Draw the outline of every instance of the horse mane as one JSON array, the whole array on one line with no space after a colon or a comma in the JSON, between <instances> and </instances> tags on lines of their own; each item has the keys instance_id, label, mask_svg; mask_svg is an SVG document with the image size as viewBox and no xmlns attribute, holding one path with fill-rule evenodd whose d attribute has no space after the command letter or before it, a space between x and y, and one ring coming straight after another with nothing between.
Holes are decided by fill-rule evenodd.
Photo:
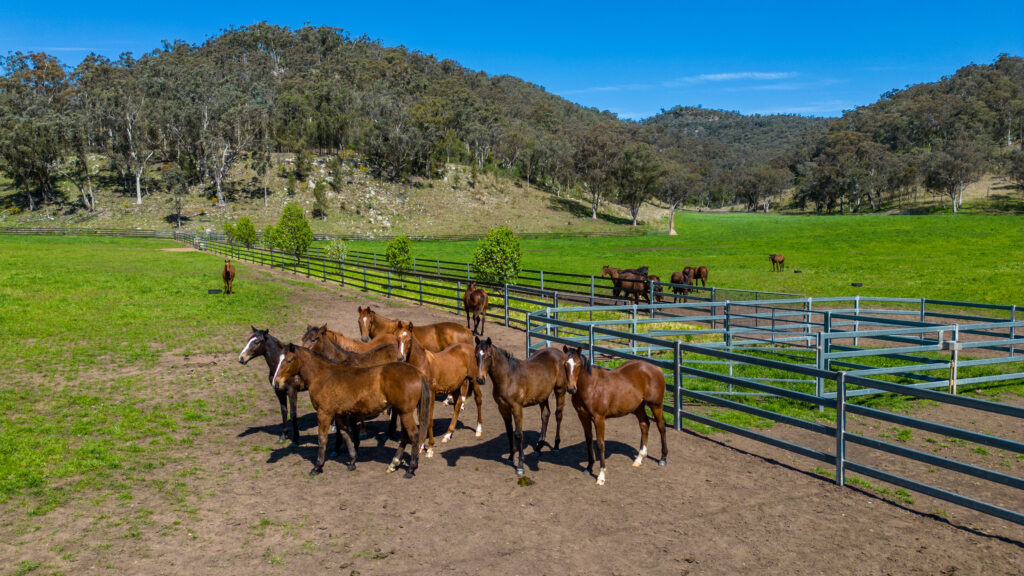
<instances>
[{"instance_id":1,"label":"horse mane","mask_svg":"<svg viewBox=\"0 0 1024 576\"><path fill-rule=\"evenodd\" d=\"M494 349L501 353L506 359L508 361L510 370L513 371L518 367L520 361L516 358L509 352L499 347L495 346L494 345Z\"/></svg>"},{"instance_id":2,"label":"horse mane","mask_svg":"<svg viewBox=\"0 0 1024 576\"><path fill-rule=\"evenodd\" d=\"M593 375L593 366L588 356L581 353L580 356L583 364L583 368L586 370L588 375Z\"/></svg>"}]
</instances>

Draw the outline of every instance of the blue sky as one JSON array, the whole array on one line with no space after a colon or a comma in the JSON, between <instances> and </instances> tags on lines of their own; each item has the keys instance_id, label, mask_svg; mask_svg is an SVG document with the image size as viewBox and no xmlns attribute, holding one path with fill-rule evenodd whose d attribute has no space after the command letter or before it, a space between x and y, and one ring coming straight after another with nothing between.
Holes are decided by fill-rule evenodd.
<instances>
[{"instance_id":1,"label":"blue sky","mask_svg":"<svg viewBox=\"0 0 1024 576\"><path fill-rule=\"evenodd\" d=\"M196 45L226 29L263 21L293 28L308 24L341 27L354 36L368 36L390 46L402 46L490 73L517 76L582 105L616 113L623 118L641 119L677 105L740 111L745 114L786 113L836 117L846 110L874 102L886 90L937 80L970 63L989 64L1001 53L1024 57L1024 0L809 2L763 0L755 2L442 2L251 2L178 0L170 3L107 1L84 2L5 0L0 3L0 55L15 51L48 51L73 66L91 51L114 58L126 50L139 55L160 46L162 40L184 40Z\"/></svg>"}]
</instances>

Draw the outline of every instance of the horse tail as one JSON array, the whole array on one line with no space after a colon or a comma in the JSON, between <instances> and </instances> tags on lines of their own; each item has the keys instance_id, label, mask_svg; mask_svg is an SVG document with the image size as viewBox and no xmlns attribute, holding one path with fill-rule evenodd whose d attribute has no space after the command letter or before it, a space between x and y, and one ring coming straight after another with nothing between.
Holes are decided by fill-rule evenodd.
<instances>
[{"instance_id":1,"label":"horse tail","mask_svg":"<svg viewBox=\"0 0 1024 576\"><path fill-rule=\"evenodd\" d=\"M425 376L421 376L421 393L418 407L419 417L419 426L418 437L416 441L418 446L422 445L426 440L428 436L429 414L430 403L433 401L433 397L428 380Z\"/></svg>"}]
</instances>

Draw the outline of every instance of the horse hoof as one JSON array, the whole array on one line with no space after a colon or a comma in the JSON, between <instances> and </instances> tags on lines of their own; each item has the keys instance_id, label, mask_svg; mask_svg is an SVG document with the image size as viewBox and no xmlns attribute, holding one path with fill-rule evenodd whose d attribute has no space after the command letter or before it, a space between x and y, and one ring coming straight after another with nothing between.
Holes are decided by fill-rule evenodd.
<instances>
[{"instance_id":1,"label":"horse hoof","mask_svg":"<svg viewBox=\"0 0 1024 576\"><path fill-rule=\"evenodd\" d=\"M349 472L357 470L356 469L356 465L354 464L349 464L347 468Z\"/></svg>"},{"instance_id":2,"label":"horse hoof","mask_svg":"<svg viewBox=\"0 0 1024 576\"><path fill-rule=\"evenodd\" d=\"M392 466L388 466L387 470L386 468L386 473L390 474L394 472L395 472L396 468Z\"/></svg>"},{"instance_id":3,"label":"horse hoof","mask_svg":"<svg viewBox=\"0 0 1024 576\"><path fill-rule=\"evenodd\" d=\"M452 435L451 433L447 433L442 437L441 441L442 443L446 443L451 439Z\"/></svg>"},{"instance_id":4,"label":"horse hoof","mask_svg":"<svg viewBox=\"0 0 1024 576\"><path fill-rule=\"evenodd\" d=\"M404 476L404 478L409 479L413 478L414 477L414 473L411 471L407 471Z\"/></svg>"},{"instance_id":5,"label":"horse hoof","mask_svg":"<svg viewBox=\"0 0 1024 576\"><path fill-rule=\"evenodd\" d=\"M283 435L278 439L278 443L283 443L287 441L288 440L287 436Z\"/></svg>"},{"instance_id":6,"label":"horse hoof","mask_svg":"<svg viewBox=\"0 0 1024 576\"><path fill-rule=\"evenodd\" d=\"M663 467L666 466L666 460L664 459L662 459L658 461L658 465Z\"/></svg>"},{"instance_id":7,"label":"horse hoof","mask_svg":"<svg viewBox=\"0 0 1024 576\"><path fill-rule=\"evenodd\" d=\"M482 425L478 425L476 428L475 435L477 437L481 437L482 435Z\"/></svg>"},{"instance_id":8,"label":"horse hoof","mask_svg":"<svg viewBox=\"0 0 1024 576\"><path fill-rule=\"evenodd\" d=\"M632 466L634 467L638 467L642 466L643 462L643 456L637 456L635 460L633 461Z\"/></svg>"},{"instance_id":9,"label":"horse hoof","mask_svg":"<svg viewBox=\"0 0 1024 576\"><path fill-rule=\"evenodd\" d=\"M315 476L321 473L322 473L322 469L319 469L315 467L310 471L309 476Z\"/></svg>"},{"instance_id":10,"label":"horse hoof","mask_svg":"<svg viewBox=\"0 0 1024 576\"><path fill-rule=\"evenodd\" d=\"M337 429L335 425L332 425L329 430L329 433L336 433L337 431Z\"/></svg>"},{"instance_id":11,"label":"horse hoof","mask_svg":"<svg viewBox=\"0 0 1024 576\"><path fill-rule=\"evenodd\" d=\"M434 456L434 452L432 449L428 449L426 452L426 456L427 458L431 458Z\"/></svg>"},{"instance_id":12,"label":"horse hoof","mask_svg":"<svg viewBox=\"0 0 1024 576\"><path fill-rule=\"evenodd\" d=\"M516 475L522 477L520 476L524 476L525 472L525 469L523 468L517 468L516 471Z\"/></svg>"}]
</instances>

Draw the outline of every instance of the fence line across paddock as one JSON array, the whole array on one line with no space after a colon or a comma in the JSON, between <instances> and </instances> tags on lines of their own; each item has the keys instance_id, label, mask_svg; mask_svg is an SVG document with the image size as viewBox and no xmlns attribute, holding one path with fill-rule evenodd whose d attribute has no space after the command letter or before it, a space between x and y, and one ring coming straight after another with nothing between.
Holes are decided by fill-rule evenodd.
<instances>
[{"instance_id":1,"label":"fence line across paddock","mask_svg":"<svg viewBox=\"0 0 1024 576\"><path fill-rule=\"evenodd\" d=\"M862 297L813 298L696 286L687 303L622 305L623 300L597 294L612 287L593 277L537 271L537 284L481 284L491 297L487 319L526 329L527 350L555 344L581 346L591 358L614 362L634 358L650 361L671 375L664 408L678 430L685 419L749 438L834 466L836 483L846 484L846 472L867 476L1023 525L1022 496L1008 507L959 494L960 486L940 487L937 483L904 477L870 464L852 451L874 452L1009 487L1024 496L1024 478L853 433L847 427L847 414L934 434L950 440L1018 455L1024 454L1024 442L872 408L859 400L881 394L896 394L959 406L989 418L1009 418L1013 429L1024 431L1024 408L960 395L957 390L1024 379L1024 321L1017 321L1016 307L918 298L884 298ZM250 248L191 233L157 231L0 228L4 234L43 234L171 238L207 251L371 292L462 312L462 295L472 276L464 263L418 262L413 272L395 272L374 253L357 253L339 262L314 249L302 259L267 248ZM811 442L797 443L725 422L713 408L729 410L781 423L812 436ZM826 421L802 419L765 408L759 401L779 399L815 406ZM647 296L676 286L669 283L650 283ZM585 290L550 290L551 285Z\"/></svg>"}]
</instances>

